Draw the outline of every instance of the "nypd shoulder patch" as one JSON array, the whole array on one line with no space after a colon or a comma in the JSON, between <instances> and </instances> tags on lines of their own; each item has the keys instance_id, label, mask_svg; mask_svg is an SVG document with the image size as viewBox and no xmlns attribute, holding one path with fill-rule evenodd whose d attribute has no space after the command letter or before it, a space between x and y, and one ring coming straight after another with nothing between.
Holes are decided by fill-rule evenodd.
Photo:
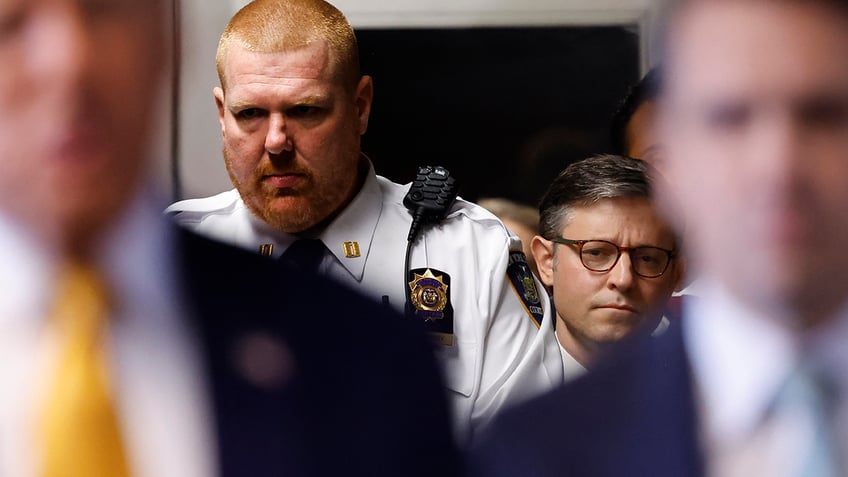
<instances>
[{"instance_id":1,"label":"nypd shoulder patch","mask_svg":"<svg viewBox=\"0 0 848 477\"><path fill-rule=\"evenodd\" d=\"M511 251L509 255L509 262L507 268L507 275L514 290L520 299L526 311L534 321L537 327L540 327L543 319L544 313L541 301L541 297L537 288L536 283L529 266L527 263L525 254L521 251Z\"/></svg>"}]
</instances>

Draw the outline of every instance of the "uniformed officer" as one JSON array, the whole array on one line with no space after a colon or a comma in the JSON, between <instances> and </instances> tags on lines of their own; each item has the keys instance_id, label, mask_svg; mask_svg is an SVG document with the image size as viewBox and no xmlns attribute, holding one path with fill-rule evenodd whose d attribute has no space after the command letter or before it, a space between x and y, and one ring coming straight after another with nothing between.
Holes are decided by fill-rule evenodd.
<instances>
[{"instance_id":1,"label":"uniformed officer","mask_svg":"<svg viewBox=\"0 0 848 477\"><path fill-rule=\"evenodd\" d=\"M369 160L360 153L360 136L366 131L373 95L372 78L360 74L355 34L341 12L322 0L255 0L233 16L220 41L216 58L221 85L213 90L223 135L225 163L236 188L209 198L178 202L168 209L178 222L206 235L278 258L290 248L299 252L284 255L303 261L310 255L315 268L424 322L439 338L438 354L443 362L460 441L469 440L502 407L554 387L562 381L562 367L546 293L529 272L519 239L491 214L477 206L457 199L439 224L426 228L413 244L407 271L405 257L412 216L402 202L409 188L376 175Z\"/></svg>"}]
</instances>

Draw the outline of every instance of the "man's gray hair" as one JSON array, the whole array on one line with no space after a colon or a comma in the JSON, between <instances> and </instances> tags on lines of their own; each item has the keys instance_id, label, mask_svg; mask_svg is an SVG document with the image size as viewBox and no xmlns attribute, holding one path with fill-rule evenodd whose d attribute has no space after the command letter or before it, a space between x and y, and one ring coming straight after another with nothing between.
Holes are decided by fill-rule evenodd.
<instances>
[{"instance_id":1,"label":"man's gray hair","mask_svg":"<svg viewBox=\"0 0 848 477\"><path fill-rule=\"evenodd\" d=\"M598 155L571 164L558 175L546 192L540 203L540 235L547 239L557 238L570 219L574 207L591 205L603 199L610 199L624 197L642 197L650 199L653 195L648 165L644 161L613 155Z\"/></svg>"}]
</instances>

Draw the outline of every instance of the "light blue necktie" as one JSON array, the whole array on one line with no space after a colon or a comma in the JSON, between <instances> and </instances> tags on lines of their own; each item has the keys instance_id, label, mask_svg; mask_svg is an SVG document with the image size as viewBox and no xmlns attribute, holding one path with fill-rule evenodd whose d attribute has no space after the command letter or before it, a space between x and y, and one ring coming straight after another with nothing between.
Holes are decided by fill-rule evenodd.
<instances>
[{"instance_id":1,"label":"light blue necktie","mask_svg":"<svg viewBox=\"0 0 848 477\"><path fill-rule=\"evenodd\" d=\"M837 386L832 377L818 369L802 364L789 377L777 397L775 404L775 411L802 414L808 417L813 426L814 435L807 452L803 454L800 463L798 477L843 477L840 459L840 449L836 435L837 410L838 398Z\"/></svg>"}]
</instances>

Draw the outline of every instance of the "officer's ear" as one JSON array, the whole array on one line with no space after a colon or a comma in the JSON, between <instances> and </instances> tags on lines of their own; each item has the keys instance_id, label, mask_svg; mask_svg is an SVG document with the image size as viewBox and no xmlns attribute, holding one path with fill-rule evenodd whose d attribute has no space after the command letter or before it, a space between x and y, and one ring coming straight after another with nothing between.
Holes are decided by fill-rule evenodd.
<instances>
[{"instance_id":1,"label":"officer's ear","mask_svg":"<svg viewBox=\"0 0 848 477\"><path fill-rule=\"evenodd\" d=\"M224 119L225 113L224 92L221 87L215 87L213 90L213 94L215 101L218 113L218 117L222 132L222 134L225 134L225 123Z\"/></svg>"},{"instance_id":2,"label":"officer's ear","mask_svg":"<svg viewBox=\"0 0 848 477\"><path fill-rule=\"evenodd\" d=\"M554 259L554 243L545 239L537 234L531 241L531 249L538 268L539 277L543 284L548 287L553 287Z\"/></svg>"},{"instance_id":3,"label":"officer's ear","mask_svg":"<svg viewBox=\"0 0 848 477\"><path fill-rule=\"evenodd\" d=\"M356 104L359 123L359 131L360 135L364 134L367 130L372 102L373 100L373 81L370 76L364 75L360 80L357 86L356 93Z\"/></svg>"}]
</instances>

